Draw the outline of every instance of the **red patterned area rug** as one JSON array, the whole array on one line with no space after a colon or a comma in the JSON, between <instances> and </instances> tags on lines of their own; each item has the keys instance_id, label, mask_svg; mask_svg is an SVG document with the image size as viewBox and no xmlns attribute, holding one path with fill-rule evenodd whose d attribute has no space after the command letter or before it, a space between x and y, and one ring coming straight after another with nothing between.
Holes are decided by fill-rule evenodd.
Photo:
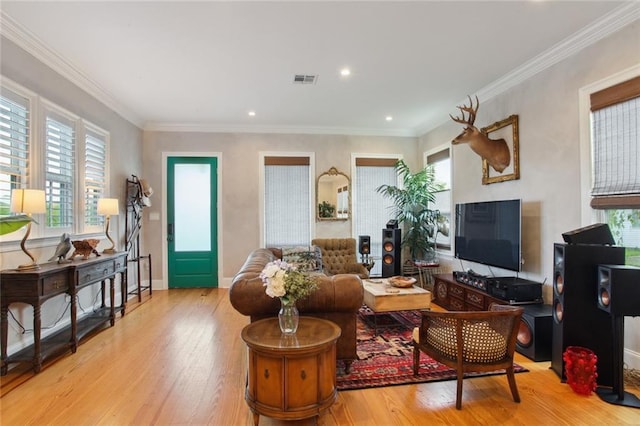
<instances>
[{"instance_id":1,"label":"red patterned area rug","mask_svg":"<svg viewBox=\"0 0 640 426\"><path fill-rule=\"evenodd\" d=\"M411 335L413 327L419 325L420 315L418 311L395 312L388 314L378 314L376 319L378 335L374 335L374 328L373 313L364 306L360 311L357 324L357 347L358 359L352 363L350 373L345 375L343 363L338 363L337 380L337 387L340 391L427 382L453 380L457 379L455 370L437 362L421 352L419 375L413 376L413 349L411 341ZM482 373L469 373L464 377L475 377L504 374L504 370L494 372ZM514 364L517 373L528 371L518 364Z\"/></svg>"}]
</instances>

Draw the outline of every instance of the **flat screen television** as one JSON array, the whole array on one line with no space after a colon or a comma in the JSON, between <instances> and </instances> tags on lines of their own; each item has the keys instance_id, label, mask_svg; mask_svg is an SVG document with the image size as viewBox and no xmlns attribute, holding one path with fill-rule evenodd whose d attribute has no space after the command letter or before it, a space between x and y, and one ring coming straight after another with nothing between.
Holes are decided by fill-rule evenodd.
<instances>
[{"instance_id":1,"label":"flat screen television","mask_svg":"<svg viewBox=\"0 0 640 426\"><path fill-rule=\"evenodd\" d=\"M514 271L520 271L521 267L521 199L466 203L456 204L455 213L455 257L464 260L470 261Z\"/></svg>"}]
</instances>

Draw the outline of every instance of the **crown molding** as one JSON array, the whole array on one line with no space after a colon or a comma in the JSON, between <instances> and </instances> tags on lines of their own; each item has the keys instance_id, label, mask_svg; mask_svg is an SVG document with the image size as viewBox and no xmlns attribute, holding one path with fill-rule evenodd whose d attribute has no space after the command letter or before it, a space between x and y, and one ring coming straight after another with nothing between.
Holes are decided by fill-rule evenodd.
<instances>
[{"instance_id":1,"label":"crown molding","mask_svg":"<svg viewBox=\"0 0 640 426\"><path fill-rule=\"evenodd\" d=\"M411 129L396 128L394 129L381 129L334 127L289 126L263 126L201 123L179 123L157 122L147 122L142 129L146 131L171 132L191 132L214 133L258 133L299 134L347 135L364 136L417 137L416 133Z\"/></svg>"},{"instance_id":2,"label":"crown molding","mask_svg":"<svg viewBox=\"0 0 640 426\"><path fill-rule=\"evenodd\" d=\"M143 120L136 114L118 102L106 91L97 83L67 60L44 43L34 34L18 23L3 11L0 11L0 34L15 43L25 51L80 88L131 123L141 128Z\"/></svg>"},{"instance_id":3,"label":"crown molding","mask_svg":"<svg viewBox=\"0 0 640 426\"><path fill-rule=\"evenodd\" d=\"M476 92L477 96L484 102L529 79L540 72L573 55L585 48L610 35L639 19L640 19L640 2L630 2L618 8L562 41L486 86ZM423 123L415 129L415 134L422 135L449 121L447 116L440 119L434 119ZM463 104L467 101L465 97L459 104Z\"/></svg>"}]
</instances>

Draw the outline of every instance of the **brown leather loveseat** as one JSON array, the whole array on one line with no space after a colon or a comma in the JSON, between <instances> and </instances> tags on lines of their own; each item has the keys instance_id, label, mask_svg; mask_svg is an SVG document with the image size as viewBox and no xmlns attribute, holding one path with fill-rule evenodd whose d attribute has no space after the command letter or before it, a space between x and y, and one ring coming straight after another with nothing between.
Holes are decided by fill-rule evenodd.
<instances>
[{"instance_id":1,"label":"brown leather loveseat","mask_svg":"<svg viewBox=\"0 0 640 426\"><path fill-rule=\"evenodd\" d=\"M301 316L311 316L331 320L341 328L342 333L337 343L337 359L344 360L347 373L353 360L357 359L356 342L356 320L358 312L363 302L363 288L361 279L357 275L349 274L340 274L319 277L319 288L307 298L297 301L296 305L299 310ZM265 292L265 288L259 276L262 270L267 263L277 259L281 252L277 249L259 248L252 251L239 271L234 278L230 288L230 300L233 307L242 314L249 316L251 322L264 318L276 316L280 308L279 298L271 298Z\"/></svg>"}]
</instances>

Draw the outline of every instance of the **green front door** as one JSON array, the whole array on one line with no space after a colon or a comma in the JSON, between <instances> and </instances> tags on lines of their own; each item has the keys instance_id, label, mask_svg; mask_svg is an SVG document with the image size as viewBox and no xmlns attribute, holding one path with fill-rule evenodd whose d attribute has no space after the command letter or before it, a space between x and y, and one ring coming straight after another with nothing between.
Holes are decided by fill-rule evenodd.
<instances>
[{"instance_id":1,"label":"green front door","mask_svg":"<svg viewBox=\"0 0 640 426\"><path fill-rule=\"evenodd\" d=\"M217 157L169 157L167 161L167 204L168 278L168 288L218 287L217 242Z\"/></svg>"}]
</instances>

